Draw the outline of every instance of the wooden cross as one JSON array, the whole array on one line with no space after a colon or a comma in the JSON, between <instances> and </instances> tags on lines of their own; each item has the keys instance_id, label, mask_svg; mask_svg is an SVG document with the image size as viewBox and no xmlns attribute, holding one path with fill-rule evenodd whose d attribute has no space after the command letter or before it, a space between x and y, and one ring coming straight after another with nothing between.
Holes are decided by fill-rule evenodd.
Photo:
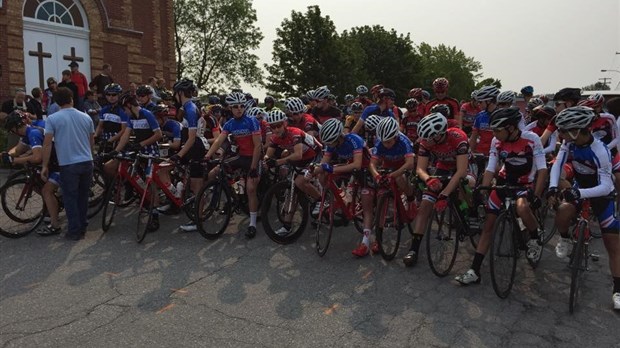
<instances>
[{"instance_id":1,"label":"wooden cross","mask_svg":"<svg viewBox=\"0 0 620 348\"><path fill-rule=\"evenodd\" d=\"M42 42L38 42L37 45L37 51L29 51L29 55L31 56L35 56L38 58L39 76L39 82L40 86L39 86L43 91L44 89L44 75L43 58L50 58L52 57L51 53L45 52L43 52L43 47Z\"/></svg>"},{"instance_id":2,"label":"wooden cross","mask_svg":"<svg viewBox=\"0 0 620 348\"><path fill-rule=\"evenodd\" d=\"M71 47L71 51L70 55L63 55L63 59L65 60L72 61L83 62L85 58L76 56L75 47Z\"/></svg>"}]
</instances>

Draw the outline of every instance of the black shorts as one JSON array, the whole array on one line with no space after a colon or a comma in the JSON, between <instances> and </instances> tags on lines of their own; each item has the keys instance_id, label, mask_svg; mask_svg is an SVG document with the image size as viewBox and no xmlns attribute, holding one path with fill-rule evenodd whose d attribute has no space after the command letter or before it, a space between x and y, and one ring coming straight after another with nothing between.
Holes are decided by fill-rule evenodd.
<instances>
[{"instance_id":1,"label":"black shorts","mask_svg":"<svg viewBox=\"0 0 620 348\"><path fill-rule=\"evenodd\" d=\"M203 178L205 173L204 166L200 163L192 163L195 161L201 161L204 157L206 155L206 151L203 143L197 136L191 148L182 159L181 162L183 164L189 164L189 168L190 178Z\"/></svg>"}]
</instances>

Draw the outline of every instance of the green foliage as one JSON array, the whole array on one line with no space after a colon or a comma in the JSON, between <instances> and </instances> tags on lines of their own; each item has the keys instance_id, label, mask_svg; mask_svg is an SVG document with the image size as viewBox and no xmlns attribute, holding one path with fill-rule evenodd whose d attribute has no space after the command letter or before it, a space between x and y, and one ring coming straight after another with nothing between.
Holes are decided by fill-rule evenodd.
<instances>
[{"instance_id":1,"label":"green foliage","mask_svg":"<svg viewBox=\"0 0 620 348\"><path fill-rule=\"evenodd\" d=\"M475 85L475 89L479 89L483 87L484 86L493 85L499 89L503 88L502 87L501 81L499 79L487 78L480 81Z\"/></svg>"},{"instance_id":2,"label":"green foliage","mask_svg":"<svg viewBox=\"0 0 620 348\"><path fill-rule=\"evenodd\" d=\"M596 82L596 83L583 87L582 86L582 90L586 91L605 90L610 90L610 88L607 84L600 82Z\"/></svg>"},{"instance_id":3,"label":"green foliage","mask_svg":"<svg viewBox=\"0 0 620 348\"><path fill-rule=\"evenodd\" d=\"M262 71L258 65L258 57L250 51L258 48L263 36L255 24L257 19L255 11L250 0L175 0L174 5L176 55L177 63L177 77L191 77L199 88L216 88L226 85L237 85L242 81L252 84L262 83Z\"/></svg>"}]
</instances>

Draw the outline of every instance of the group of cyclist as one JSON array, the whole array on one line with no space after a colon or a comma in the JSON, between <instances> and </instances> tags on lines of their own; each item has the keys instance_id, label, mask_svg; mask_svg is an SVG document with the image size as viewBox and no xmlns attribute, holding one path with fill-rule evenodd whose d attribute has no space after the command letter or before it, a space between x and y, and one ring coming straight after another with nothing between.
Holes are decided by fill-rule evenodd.
<instances>
[{"instance_id":1,"label":"group of cyclist","mask_svg":"<svg viewBox=\"0 0 620 348\"><path fill-rule=\"evenodd\" d=\"M310 174L295 176L295 185L313 201L311 214L315 219L327 205L321 202L321 187L325 187L327 174L352 174L362 188L363 238L352 252L358 258L380 250L373 236L373 210L377 188L393 181L406 198L408 219L415 221L409 251L402 261L408 266L416 265L422 239L432 212L443 212L454 195L463 196L460 188L463 182L470 187L497 185L522 186L517 194L516 211L527 235L527 259L538 259L542 250L543 229L534 213L546 202L557 208L555 223L561 236L556 248L557 257L566 257L570 244L569 229L584 200L589 198L609 256L613 285L613 307L620 310L620 219L616 214L616 199L611 194L620 187L620 119L603 111L604 97L598 93L582 100L579 89L565 88L556 93L551 107L546 96L533 96L533 88L529 86L521 90L527 105L524 112L515 106L517 94L511 91L502 92L494 86L485 86L471 93L471 100L462 104L448 96L449 81L438 77L432 84L435 98L420 88L411 89L403 111L395 105L396 93L381 85L356 87L357 96L345 95L346 106L338 107L327 86L322 86L299 97L291 97L282 101L282 109L276 107L276 99L268 96L262 109L251 95L235 90L222 97L210 96L208 104L201 106L194 100L198 90L191 80L183 79L174 84L172 92L161 93L162 104L151 103L151 89L138 87L135 95L123 91L121 86L113 83L105 87L104 95L108 103L101 111L94 136L112 158L104 166L106 175L113 177L119 164L114 155L129 151L158 156L160 142L166 142L172 151L168 161L190 165L190 190L196 195L207 179L214 179L220 169L218 165L207 172L200 161L225 154L231 156L230 167L244 171L250 218L246 234L249 239L255 237L258 205L257 188L264 169L288 164L302 169L317 161ZM480 238L470 269L455 279L462 284L480 283L481 266L492 239L494 223L503 206L504 192L492 190L475 196L477 203L484 203L486 214ZM41 129L15 111L7 117L5 128L22 137L22 141L7 153L15 163L40 161ZM486 160L486 167L472 170L472 154L481 154ZM417 198L411 175L424 184L421 199ZM159 229L159 209L154 211L150 231ZM47 234L59 233L57 214L53 218ZM174 190L169 171L164 170L159 177ZM196 230L196 222L191 221L181 226L184 231ZM275 232L284 235L289 232L286 226ZM27 158L19 156L32 149ZM313 184L315 177L322 185Z\"/></svg>"}]
</instances>

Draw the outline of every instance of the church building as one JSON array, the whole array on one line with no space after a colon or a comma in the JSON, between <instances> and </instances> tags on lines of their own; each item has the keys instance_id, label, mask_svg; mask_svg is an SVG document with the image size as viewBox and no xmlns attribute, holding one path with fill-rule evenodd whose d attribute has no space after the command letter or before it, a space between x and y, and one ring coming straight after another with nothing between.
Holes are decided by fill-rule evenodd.
<instances>
[{"instance_id":1,"label":"church building","mask_svg":"<svg viewBox=\"0 0 620 348\"><path fill-rule=\"evenodd\" d=\"M176 78L173 15L173 0L0 0L0 100L5 100L12 96L16 88L26 88L27 94L35 87L47 88L46 81L50 76L60 80L62 71L68 69L70 61L76 61L88 80L100 73L104 64L111 64L113 79L126 88L129 82L146 83L151 76L165 79L169 88Z\"/></svg>"}]
</instances>

